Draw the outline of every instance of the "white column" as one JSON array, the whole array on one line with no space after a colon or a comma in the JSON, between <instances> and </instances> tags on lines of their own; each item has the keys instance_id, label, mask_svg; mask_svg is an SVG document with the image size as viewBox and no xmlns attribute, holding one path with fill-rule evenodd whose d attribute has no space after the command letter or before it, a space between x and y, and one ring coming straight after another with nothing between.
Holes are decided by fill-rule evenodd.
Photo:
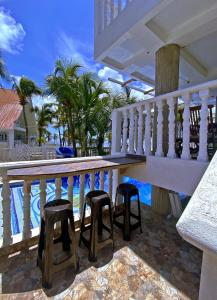
<instances>
[{"instance_id":1,"label":"white column","mask_svg":"<svg viewBox=\"0 0 217 300\"><path fill-rule=\"evenodd\" d=\"M199 149L198 160L201 161L207 161L208 159L207 151L207 147L208 127L208 104L209 94L209 90L204 90L199 92L199 96L202 102L202 104L200 114L200 125L199 144Z\"/></svg>"},{"instance_id":2,"label":"white column","mask_svg":"<svg viewBox=\"0 0 217 300\"><path fill-rule=\"evenodd\" d=\"M23 239L27 239L31 237L31 229L30 225L31 217L30 210L31 192L31 181L26 181L25 179L24 183L24 187L23 188L24 192L23 205Z\"/></svg>"},{"instance_id":3,"label":"white column","mask_svg":"<svg viewBox=\"0 0 217 300\"><path fill-rule=\"evenodd\" d=\"M136 154L141 155L143 155L143 106L141 105L137 108L139 116L138 119L138 135L137 139L138 143L137 146L137 150Z\"/></svg>"},{"instance_id":4,"label":"white column","mask_svg":"<svg viewBox=\"0 0 217 300\"><path fill-rule=\"evenodd\" d=\"M110 21L111 23L114 18L115 9L114 8L114 0L110 0Z\"/></svg>"},{"instance_id":5,"label":"white column","mask_svg":"<svg viewBox=\"0 0 217 300\"><path fill-rule=\"evenodd\" d=\"M95 0L94 3L94 14L95 18L94 27L95 35L96 35L100 34L103 30L103 17L104 13L103 6L103 0Z\"/></svg>"},{"instance_id":6,"label":"white column","mask_svg":"<svg viewBox=\"0 0 217 300\"><path fill-rule=\"evenodd\" d=\"M138 118L137 109L135 110L134 119L134 148L137 153L138 141Z\"/></svg>"},{"instance_id":7,"label":"white column","mask_svg":"<svg viewBox=\"0 0 217 300\"><path fill-rule=\"evenodd\" d=\"M127 111L126 109L122 111L123 119L123 131L122 146L121 151L122 153L126 153L127 151L127 141L128 125L128 116Z\"/></svg>"},{"instance_id":8,"label":"white column","mask_svg":"<svg viewBox=\"0 0 217 300\"><path fill-rule=\"evenodd\" d=\"M169 97L167 101L169 108L169 125L168 123L169 131L169 145L167 157L171 158L175 158L176 157L175 150L175 111L174 113L175 105L175 99L173 97Z\"/></svg>"},{"instance_id":9,"label":"white column","mask_svg":"<svg viewBox=\"0 0 217 300\"><path fill-rule=\"evenodd\" d=\"M134 108L131 108L130 111L130 117L129 132L129 153L134 154L134 120L135 122L134 117Z\"/></svg>"},{"instance_id":10,"label":"white column","mask_svg":"<svg viewBox=\"0 0 217 300\"><path fill-rule=\"evenodd\" d=\"M6 170L1 174L2 176L2 184L3 182L2 190L2 194L1 192L2 198L2 216L1 225L3 229L3 246L5 246L12 243L11 221L11 193L10 186L7 175L7 170Z\"/></svg>"},{"instance_id":11,"label":"white column","mask_svg":"<svg viewBox=\"0 0 217 300\"><path fill-rule=\"evenodd\" d=\"M113 181L112 186L113 184L112 198L113 202L115 199L116 191L118 184L119 186L120 178L120 174L119 169L115 169L117 170L113 170Z\"/></svg>"},{"instance_id":12,"label":"white column","mask_svg":"<svg viewBox=\"0 0 217 300\"><path fill-rule=\"evenodd\" d=\"M214 253L213 256L203 253L203 257L201 275L200 281L199 300L213 300L217 298L217 257Z\"/></svg>"},{"instance_id":13,"label":"white column","mask_svg":"<svg viewBox=\"0 0 217 300\"><path fill-rule=\"evenodd\" d=\"M121 132L122 116L120 111L114 110L112 113L112 154L118 153L121 152Z\"/></svg>"},{"instance_id":14,"label":"white column","mask_svg":"<svg viewBox=\"0 0 217 300\"><path fill-rule=\"evenodd\" d=\"M145 118L145 155L147 156L151 155L151 114L150 103L146 103L148 104L145 104L146 117Z\"/></svg>"},{"instance_id":15,"label":"white column","mask_svg":"<svg viewBox=\"0 0 217 300\"><path fill-rule=\"evenodd\" d=\"M156 103L158 111L157 122L157 148L156 153L155 155L159 157L163 156L163 100L160 101Z\"/></svg>"},{"instance_id":16,"label":"white column","mask_svg":"<svg viewBox=\"0 0 217 300\"><path fill-rule=\"evenodd\" d=\"M67 192L68 196L68 200L71 201L73 207L73 192L74 182L74 178L73 176L69 176L68 179L68 183L67 181L68 185L68 194Z\"/></svg>"},{"instance_id":17,"label":"white column","mask_svg":"<svg viewBox=\"0 0 217 300\"><path fill-rule=\"evenodd\" d=\"M46 203L46 185L47 187L46 181L45 179L41 179L40 182L40 216L42 217L44 206Z\"/></svg>"},{"instance_id":18,"label":"white column","mask_svg":"<svg viewBox=\"0 0 217 300\"><path fill-rule=\"evenodd\" d=\"M118 0L118 14L121 12L122 8L122 0Z\"/></svg>"},{"instance_id":19,"label":"white column","mask_svg":"<svg viewBox=\"0 0 217 300\"><path fill-rule=\"evenodd\" d=\"M84 200L84 189L85 179L85 175L83 174L81 175L80 176L80 197L79 201L80 199L79 203L80 217L81 218L83 210Z\"/></svg>"},{"instance_id":20,"label":"white column","mask_svg":"<svg viewBox=\"0 0 217 300\"><path fill-rule=\"evenodd\" d=\"M104 0L104 30L107 26L108 24L108 0Z\"/></svg>"},{"instance_id":21,"label":"white column","mask_svg":"<svg viewBox=\"0 0 217 300\"><path fill-rule=\"evenodd\" d=\"M108 172L108 193L111 199L112 199L112 183L113 171L110 169Z\"/></svg>"},{"instance_id":22,"label":"white column","mask_svg":"<svg viewBox=\"0 0 217 300\"><path fill-rule=\"evenodd\" d=\"M190 140L190 103L191 99L190 94L184 94L183 97L184 104L183 123L183 148L181 158L187 160L191 159L190 158L189 142Z\"/></svg>"},{"instance_id":23,"label":"white column","mask_svg":"<svg viewBox=\"0 0 217 300\"><path fill-rule=\"evenodd\" d=\"M55 183L56 190L55 191L55 195L56 199L61 199L61 187L62 183L61 178L56 178Z\"/></svg>"},{"instance_id":24,"label":"white column","mask_svg":"<svg viewBox=\"0 0 217 300\"><path fill-rule=\"evenodd\" d=\"M93 191L95 188L95 173L91 173L90 176L90 191Z\"/></svg>"},{"instance_id":25,"label":"white column","mask_svg":"<svg viewBox=\"0 0 217 300\"><path fill-rule=\"evenodd\" d=\"M10 129L9 131L8 129L8 145L10 149L13 149L14 147L14 129Z\"/></svg>"},{"instance_id":26,"label":"white column","mask_svg":"<svg viewBox=\"0 0 217 300\"><path fill-rule=\"evenodd\" d=\"M100 190L104 190L104 171L100 171Z\"/></svg>"}]
</instances>

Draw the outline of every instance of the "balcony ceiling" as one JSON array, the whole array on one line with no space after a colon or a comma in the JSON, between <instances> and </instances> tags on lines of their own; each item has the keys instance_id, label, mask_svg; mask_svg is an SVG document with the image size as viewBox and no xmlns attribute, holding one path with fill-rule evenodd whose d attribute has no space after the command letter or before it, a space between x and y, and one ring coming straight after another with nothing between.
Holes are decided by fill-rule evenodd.
<instances>
[{"instance_id":1,"label":"balcony ceiling","mask_svg":"<svg viewBox=\"0 0 217 300\"><path fill-rule=\"evenodd\" d=\"M153 86L155 75L155 52L162 46L169 43L178 43L181 47L180 76L180 87L191 85L217 78L217 57L216 53L217 45L217 4L216 0L164 0L156 2L155 6L145 14L143 18L135 18L133 25L127 28L127 20L132 16L132 12L140 9L134 5L141 6L142 1L137 0L133 0L127 8L108 27L101 38L101 43L105 38L107 41L107 46L96 58L109 66L138 79L144 80ZM116 40L109 44L108 43L109 38L120 23L122 27L122 32ZM97 46L97 39L95 45ZM146 0L147 2L152 0Z\"/></svg>"}]
</instances>

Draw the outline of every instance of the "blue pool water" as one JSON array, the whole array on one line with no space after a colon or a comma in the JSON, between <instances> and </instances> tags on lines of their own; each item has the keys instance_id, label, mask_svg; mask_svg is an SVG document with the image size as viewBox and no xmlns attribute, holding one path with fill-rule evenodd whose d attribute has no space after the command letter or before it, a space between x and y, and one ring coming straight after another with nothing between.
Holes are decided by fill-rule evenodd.
<instances>
[{"instance_id":1,"label":"blue pool water","mask_svg":"<svg viewBox=\"0 0 217 300\"><path fill-rule=\"evenodd\" d=\"M23 224L23 186L19 184L11 186L11 224L12 234L14 235L22 232ZM39 226L40 218L40 195L39 182L34 182L31 187L31 228L35 228ZM128 182L136 185L139 190L141 203L142 202L150 206L151 202L151 185L142 183L134 179L128 177L124 177L124 182ZM76 214L79 210L79 176L74 176L73 201L73 210ZM54 181L48 181L47 184L46 194L47 194L46 200L49 201L55 199L55 185ZM62 183L62 198L67 200L67 180L63 178ZM89 175L85 175L85 193L89 192L90 186L90 180ZM105 173L105 184L104 189L108 192L108 173ZM96 174L95 181L95 188L99 190L99 174ZM0 188L0 196L1 194L1 186Z\"/></svg>"}]
</instances>

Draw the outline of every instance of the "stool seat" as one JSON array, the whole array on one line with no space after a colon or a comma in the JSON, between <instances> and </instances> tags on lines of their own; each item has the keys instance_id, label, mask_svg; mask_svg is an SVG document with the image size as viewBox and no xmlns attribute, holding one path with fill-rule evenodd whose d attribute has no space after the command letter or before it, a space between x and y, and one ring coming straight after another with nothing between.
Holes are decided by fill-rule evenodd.
<instances>
[{"instance_id":1,"label":"stool seat","mask_svg":"<svg viewBox=\"0 0 217 300\"><path fill-rule=\"evenodd\" d=\"M123 230L123 239L129 241L131 236L131 231L140 227L140 232L142 232L141 221L141 213L139 196L139 192L136 186L132 184L128 183L123 183L118 185L116 192L115 207L113 218L114 222L114 224ZM131 210L131 197L132 197L137 195L138 215L134 214ZM123 205L121 207L121 211L117 204L118 195L120 195L123 197L124 201ZM122 223L117 219L121 216L123 216L124 222ZM131 218L135 219L137 221L133 224L131 224Z\"/></svg>"},{"instance_id":2,"label":"stool seat","mask_svg":"<svg viewBox=\"0 0 217 300\"><path fill-rule=\"evenodd\" d=\"M76 272L78 268L78 260L76 250L76 246L75 233L73 213L72 209L72 205L70 201L66 200L58 199L49 202L45 204L42 216L38 250L37 264L42 271L42 285L46 288L51 288L51 281L53 273L58 272L63 268L67 266L69 262L73 263ZM53 261L53 245L58 243L62 241L62 248L67 254L67 256L64 255L63 260L59 259L57 263ZM61 222L61 232L60 237L54 238L54 226L57 222Z\"/></svg>"},{"instance_id":3,"label":"stool seat","mask_svg":"<svg viewBox=\"0 0 217 300\"><path fill-rule=\"evenodd\" d=\"M97 251L106 245L112 243L114 249L113 232L112 211L111 204L111 200L109 196L105 191L99 190L95 190L87 193L85 197L81 226L80 238L79 245L83 242L85 246L87 246L89 250L89 257L88 257L90 261L97 261ZM103 222L103 215L102 211L104 206L109 206L110 228L107 227ZM86 226L84 225L86 208L87 205L89 205L91 209L91 221L90 225ZM105 239L102 239L103 228L109 233L109 237ZM90 235L89 239L84 237L83 232L90 230Z\"/></svg>"}]
</instances>

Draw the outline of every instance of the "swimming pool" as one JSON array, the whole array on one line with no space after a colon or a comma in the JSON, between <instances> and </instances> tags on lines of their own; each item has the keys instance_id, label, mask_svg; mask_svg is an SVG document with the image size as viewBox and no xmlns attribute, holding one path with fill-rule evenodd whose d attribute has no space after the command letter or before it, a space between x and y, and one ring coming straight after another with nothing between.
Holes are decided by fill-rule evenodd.
<instances>
[{"instance_id":1,"label":"swimming pool","mask_svg":"<svg viewBox=\"0 0 217 300\"><path fill-rule=\"evenodd\" d=\"M12 184L11 187L11 226L12 234L14 235L22 232L23 224L23 186L20 184ZM38 228L40 221L40 193L39 182L34 182L31 187L31 228ZM141 202L142 202L150 206L151 202L151 185L142 183L134 179L127 177L123 177L123 181L131 183L136 185L139 190ZM73 210L76 214L79 210L79 176L74 176L73 199ZM55 199L55 185L54 181L48 181L46 191L46 201L50 201ZM67 200L67 180L63 178L62 181L62 198ZM90 176L85 174L85 193L89 192L90 186ZM105 184L104 187L105 191L108 191L108 174L109 173L105 172L104 177ZM95 189L99 189L100 183L98 172L95 177ZM0 186L0 200L1 198L1 188ZM2 228L0 228L0 234L2 234Z\"/></svg>"}]
</instances>

